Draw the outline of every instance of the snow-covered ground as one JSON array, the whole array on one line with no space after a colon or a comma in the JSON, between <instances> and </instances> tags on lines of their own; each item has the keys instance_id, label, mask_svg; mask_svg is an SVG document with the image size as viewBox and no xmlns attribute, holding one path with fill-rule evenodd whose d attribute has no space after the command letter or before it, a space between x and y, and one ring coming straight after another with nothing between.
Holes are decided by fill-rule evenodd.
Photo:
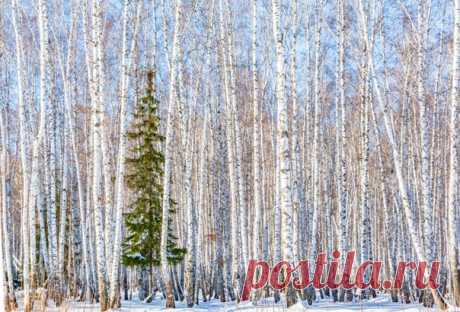
<instances>
[{"instance_id":1,"label":"snow-covered ground","mask_svg":"<svg viewBox=\"0 0 460 312\"><path fill-rule=\"evenodd\" d=\"M124 301L121 309L117 310L124 312L129 311L138 312L151 311L188 312L222 311L265 312L280 312L284 311L289 312L312 311L335 311L339 312L356 311L376 311L380 312L385 311L389 312L402 311L408 312L425 311L436 311L436 309L428 309L419 304L403 304L391 302L390 298L386 296L382 296L364 302L356 303L334 303L327 300L323 300L314 303L310 306L305 302L300 302L288 309L282 304L274 304L273 299L268 299L261 302L256 306L249 302L240 304L233 303L222 303L217 300L213 300L209 302L204 302L193 308L186 308L184 303L176 303L176 309L167 310L163 308L165 303L160 299L148 304L137 301ZM49 308L48 311L72 311L89 312L98 311L98 304L88 304L77 302L70 302L59 308ZM460 311L460 309L450 309L450 311Z\"/></svg>"}]
</instances>

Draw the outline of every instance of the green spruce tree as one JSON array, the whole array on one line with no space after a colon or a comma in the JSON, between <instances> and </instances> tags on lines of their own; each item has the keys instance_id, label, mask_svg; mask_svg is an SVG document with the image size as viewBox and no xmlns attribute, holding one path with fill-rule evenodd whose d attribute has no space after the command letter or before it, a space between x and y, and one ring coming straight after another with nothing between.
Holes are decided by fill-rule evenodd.
<instances>
[{"instance_id":1,"label":"green spruce tree","mask_svg":"<svg viewBox=\"0 0 460 312\"><path fill-rule=\"evenodd\" d=\"M134 118L131 129L127 134L132 146L130 150L130 156L126 160L127 171L126 180L128 188L132 191L132 199L130 212L124 215L127 233L123 246L123 264L130 266L139 266L150 267L160 265L160 247L162 216L163 177L164 156L159 147L165 139L159 132L160 124L160 119L157 112L158 103L154 95L154 73L150 71L147 75L147 86L145 95L139 100L135 109ZM185 249L177 247L176 243L177 237L175 237L170 229L167 247L169 263L174 264L180 262L184 257ZM171 201L171 208L176 204ZM171 209L170 216L175 210ZM167 221L171 224L171 220Z\"/></svg>"}]
</instances>

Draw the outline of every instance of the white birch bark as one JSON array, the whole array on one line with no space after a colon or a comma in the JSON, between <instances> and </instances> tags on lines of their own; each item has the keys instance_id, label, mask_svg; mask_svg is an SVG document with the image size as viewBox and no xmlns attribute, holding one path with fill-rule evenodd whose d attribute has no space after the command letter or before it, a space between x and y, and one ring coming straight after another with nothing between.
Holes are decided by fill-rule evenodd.
<instances>
[{"instance_id":1,"label":"white birch bark","mask_svg":"<svg viewBox=\"0 0 460 312\"><path fill-rule=\"evenodd\" d=\"M210 85L206 87L207 101L203 104L204 114L204 121L202 127L200 152L199 153L199 164L197 181L198 185L197 216L198 222L196 226L197 239L196 242L196 286L195 293L196 303L199 304L199 292L201 288L203 300L206 300L205 290L205 266L207 262L206 260L211 261L207 256L206 250L204 248L204 233L207 233L206 224L211 221L206 219L206 201L206 195L205 191L210 189L205 183L208 182L207 175L208 174L207 167L209 162L208 157L209 154L208 149L208 129L210 121L212 94L211 90L212 86ZM206 44L206 66L207 74L211 75L212 71L211 57L212 49L211 44L213 21L214 23L214 9L215 1L211 0L211 14L208 21L207 34L208 36Z\"/></svg>"},{"instance_id":2,"label":"white birch bark","mask_svg":"<svg viewBox=\"0 0 460 312\"><path fill-rule=\"evenodd\" d=\"M360 68L361 83L360 88L360 115L361 123L360 127L361 137L361 154L360 191L361 221L360 219L360 233L361 237L360 244L360 250L361 262L363 262L371 259L371 225L370 220L369 195L369 174L368 170L369 150L369 110L368 67L369 62L366 59L368 55L372 53L368 44L367 17L364 10L364 5L362 0L359 0L359 9L364 17L360 27L362 39L361 43L362 45L362 58Z\"/></svg>"},{"instance_id":3,"label":"white birch bark","mask_svg":"<svg viewBox=\"0 0 460 312\"><path fill-rule=\"evenodd\" d=\"M103 86L100 75L102 71L100 67L102 63L101 57L102 43L102 26L103 19L101 5L98 0L93 0L92 17L92 45L94 57L92 67L94 90L92 101L92 137L93 141L92 160L93 164L92 187L92 194L94 217L97 264L97 277L99 294L99 298L101 311L108 310L107 285L107 256L105 253L104 216L104 202L102 186L103 180L102 172L103 168L102 142L104 133L102 128L104 107L102 102L103 98L101 94Z\"/></svg>"},{"instance_id":4,"label":"white birch bark","mask_svg":"<svg viewBox=\"0 0 460 312\"><path fill-rule=\"evenodd\" d=\"M0 311L7 311L8 302L7 297L8 291L5 276L6 278L5 261L6 260L5 256L9 247L7 241L9 241L9 237L4 231L5 227L5 223L7 222L6 216L7 204L6 172L7 162L7 146L5 136L6 138L6 128L4 125L4 114L2 109L0 112L0 129L1 141L0 161L1 165L0 172L1 198L0 197L1 203L0 212L2 217L0 221Z\"/></svg>"},{"instance_id":5,"label":"white birch bark","mask_svg":"<svg viewBox=\"0 0 460 312\"><path fill-rule=\"evenodd\" d=\"M204 258L205 254L203 237L205 232L206 218L205 220L206 209L205 211L206 203L206 198L205 194L207 178L208 150L207 152L209 117L209 108L204 107L205 113L204 120L202 128L199 165L198 172L198 198L196 208L197 213L196 234L196 251L195 249L196 257L196 286L195 293L196 303L199 303L199 290L201 289L205 300L205 289L203 284L205 280L203 275L204 271L203 269L206 262ZM211 98L209 87L208 88L208 99ZM209 65L209 59L208 61L208 67Z\"/></svg>"},{"instance_id":6,"label":"white birch bark","mask_svg":"<svg viewBox=\"0 0 460 312\"><path fill-rule=\"evenodd\" d=\"M58 261L59 265L58 270L59 274L59 278L63 283L62 287L65 287L64 280L64 248L66 237L66 233L67 209L62 207L67 207L68 197L72 190L71 181L69 186L69 175L68 162L70 157L68 150L69 148L68 143L74 149L74 135L75 129L73 125L71 110L71 77L71 66L74 65L75 53L74 43L77 29L77 12L75 8L72 8L71 19L71 26L68 38L68 48L66 60L64 59L62 46L57 45L57 54L60 71L63 82L64 100L64 131L63 166L63 172L62 177L60 222L59 223L60 227L59 232ZM80 171L76 146L74 156L77 174L79 175ZM79 178L77 178L77 186L80 190L81 187ZM79 221L84 224L84 220ZM89 280L87 284L89 287Z\"/></svg>"},{"instance_id":7,"label":"white birch bark","mask_svg":"<svg viewBox=\"0 0 460 312\"><path fill-rule=\"evenodd\" d=\"M304 147L303 154L303 162L305 166L304 170L305 182L304 192L305 196L305 218L302 220L303 230L305 234L305 246L303 249L303 256L308 257L307 249L311 246L313 211L312 181L313 153L306 153L312 145L312 136L311 117L312 113L311 106L311 100L312 78L306 79L305 92L305 101L306 101L304 110L303 133L303 143ZM306 65L305 72L306 76L310 77L311 73L310 58L310 22L309 7L307 3L305 7L306 11L305 26L305 55L306 53L305 60Z\"/></svg>"},{"instance_id":8,"label":"white birch bark","mask_svg":"<svg viewBox=\"0 0 460 312\"><path fill-rule=\"evenodd\" d=\"M291 64L290 72L291 82L292 119L292 139L290 143L291 149L292 161L291 165L293 209L293 249L294 247L293 257L294 263L300 259L301 242L304 240L300 237L304 234L301 230L301 222L306 217L304 213L304 201L302 179L303 181L302 175L301 150L299 136L299 113L297 89L297 39L298 25L297 8L298 4L296 0L292 2L293 28L293 36L290 56Z\"/></svg>"},{"instance_id":9,"label":"white birch bark","mask_svg":"<svg viewBox=\"0 0 460 312\"><path fill-rule=\"evenodd\" d=\"M48 216L47 220L48 230L48 239L50 267L50 272L49 272L53 279L56 278L58 261L57 238L57 208L56 197L57 193L56 184L56 114L54 106L56 101L50 99L48 110L47 126L45 127L49 131L45 131L49 144L47 151L48 151L47 166L48 170L47 173L48 183L47 210Z\"/></svg>"},{"instance_id":10,"label":"white birch bark","mask_svg":"<svg viewBox=\"0 0 460 312\"><path fill-rule=\"evenodd\" d=\"M241 238L241 267L245 268L248 258L248 240L247 227L248 223L246 202L245 197L243 167L241 133L239 119L238 106L236 94L236 77L235 68L236 64L233 39L233 26L231 22L231 17L230 2L226 0L226 15L228 20L227 29L227 58L229 74L228 77L229 81L231 108L232 113L231 114L234 132L235 152L235 165L237 185L238 201L239 234Z\"/></svg>"},{"instance_id":11,"label":"white birch bark","mask_svg":"<svg viewBox=\"0 0 460 312\"><path fill-rule=\"evenodd\" d=\"M72 90L73 88L71 76L72 72L71 69L75 64L75 52L74 43L76 31L76 8L72 13L72 26L68 40L68 53L66 62L64 62L64 58L60 52L59 55L61 76L63 77L64 101L65 107L64 109L73 157L75 165L75 173L77 181L78 205L80 227L79 227L81 243L83 273L84 289L84 300L90 300L91 294L90 268L88 256L88 252L86 228L87 228L85 207L84 188L81 175L82 173L78 155L78 151L74 123L74 115L72 109ZM86 40L87 22L87 14L83 13L84 22L83 33ZM83 3L83 10L86 10L86 0ZM88 66L86 70L91 70Z\"/></svg>"},{"instance_id":12,"label":"white birch bark","mask_svg":"<svg viewBox=\"0 0 460 312\"><path fill-rule=\"evenodd\" d=\"M214 97L211 97L211 107L216 107L213 117L214 132L213 138L213 142L211 154L215 164L212 168L211 172L215 178L215 190L219 195L216 199L215 205L217 206L218 212L213 214L215 229L216 244L215 259L217 264L216 273L216 293L222 303L226 301L226 288L230 288L231 284L231 255L227 250L231 247L229 231L226 219L229 215L228 210L228 194L223 173L225 170L225 149L223 128L222 123L221 110L217 101ZM233 296L232 292L228 295Z\"/></svg>"},{"instance_id":13,"label":"white birch bark","mask_svg":"<svg viewBox=\"0 0 460 312\"><path fill-rule=\"evenodd\" d=\"M194 120L190 115L188 119L185 158L186 163L185 168L184 190L186 198L186 211L187 233L187 252L185 262L185 288L187 307L193 307L194 303L196 270L196 251L197 247L196 243L197 233L197 221L196 207L194 207L192 182L193 176L193 163L192 159L194 140L193 136L195 132L191 128L191 120ZM191 106L191 110L195 109Z\"/></svg>"},{"instance_id":14,"label":"white birch bark","mask_svg":"<svg viewBox=\"0 0 460 312\"><path fill-rule=\"evenodd\" d=\"M340 229L339 249L342 254L342 262L345 258L345 253L348 248L347 241L347 227L348 225L347 206L346 161L345 156L346 143L345 124L345 90L344 67L345 45L345 28L344 5L344 0L337 0L337 12L338 20L337 29L338 33L337 62L337 73L336 114L336 130L337 132L336 137L337 147L338 147L336 164L337 168L336 175L338 178L337 188L338 196L337 195L340 219L339 223Z\"/></svg>"},{"instance_id":15,"label":"white birch bark","mask_svg":"<svg viewBox=\"0 0 460 312\"><path fill-rule=\"evenodd\" d=\"M43 142L45 134L46 108L49 97L48 85L49 81L48 77L49 75L49 51L48 28L48 15L46 3L39 1L38 4L38 19L40 43L40 51L39 55L40 63L40 105L38 131L33 143L32 152L32 164L30 188L29 209L30 243L30 250L31 280L35 279L36 262L35 261L36 257L35 234L36 212L40 188L39 174L40 148ZM49 235L53 235L53 228L50 228L51 234Z\"/></svg>"},{"instance_id":16,"label":"white birch bark","mask_svg":"<svg viewBox=\"0 0 460 312\"><path fill-rule=\"evenodd\" d=\"M255 214L254 227L253 259L261 259L263 255L262 250L263 224L262 220L263 216L262 191L261 184L263 183L261 173L261 137L259 105L260 106L258 99L259 95L257 59L257 0L252 0L252 50L251 59L252 63L253 111L253 170L254 204L254 210Z\"/></svg>"},{"instance_id":17,"label":"white birch bark","mask_svg":"<svg viewBox=\"0 0 460 312\"><path fill-rule=\"evenodd\" d=\"M8 124L7 114L0 113L0 127L2 151L0 155L1 163L0 171L2 172L1 179L1 189L2 199L1 214L3 223L1 229L4 233L2 241L4 242L3 248L4 254L6 276L8 280L6 293L7 301L5 304L12 308L16 308L17 305L13 281L13 268L11 246L13 235L6 235L12 231L8 221L11 220L11 190L10 179L8 175L8 138L9 127L5 124Z\"/></svg>"},{"instance_id":18,"label":"white birch bark","mask_svg":"<svg viewBox=\"0 0 460 312\"><path fill-rule=\"evenodd\" d=\"M425 98L425 57L427 24L426 17L426 6L425 1L419 1L418 8L419 12L418 19L418 26L419 30L417 38L417 68L418 72L417 79L417 99L420 109L420 126L421 136L420 140L421 144L421 181L423 221L423 240L428 258L429 263L434 260L436 256L434 248L433 226L432 221L433 216L432 203L432 187L430 173L430 124L431 120L428 108L428 104Z\"/></svg>"},{"instance_id":19,"label":"white birch bark","mask_svg":"<svg viewBox=\"0 0 460 312\"><path fill-rule=\"evenodd\" d=\"M123 27L121 76L122 78L120 96L120 120L119 137L118 158L116 178L116 192L115 223L115 233L113 253L113 257L110 276L110 307L115 308L120 306L119 293L120 289L119 282L119 270L121 255L122 231L122 217L124 202L124 187L125 165L126 145L127 117L127 112L128 90L130 79L130 74L132 65L135 61L135 46L139 29L139 22L142 5L136 0L136 17L133 38L129 49L127 40L128 22L128 13L129 1L125 1L124 5L123 20Z\"/></svg>"},{"instance_id":20,"label":"white birch bark","mask_svg":"<svg viewBox=\"0 0 460 312\"><path fill-rule=\"evenodd\" d=\"M49 272L50 268L49 258L49 254L47 242L46 227L46 217L45 215L48 209L46 202L47 187L48 186L46 181L44 187L40 187L40 192L38 196L37 204L38 208L39 230L40 234L39 247L39 252L42 257L44 266L43 270L47 273ZM47 175L46 169L42 176L43 180L47 181L46 177Z\"/></svg>"},{"instance_id":21,"label":"white birch bark","mask_svg":"<svg viewBox=\"0 0 460 312\"><path fill-rule=\"evenodd\" d=\"M58 236L57 229L57 205L56 201L57 191L56 181L57 167L56 160L57 162L56 137L56 120L57 116L56 111L56 100L52 94L54 79L50 75L47 81L49 86L47 98L48 105L45 117L46 119L45 132L43 145L45 148L45 153L47 156L47 163L46 161L47 171L46 178L48 182L47 197L47 214L48 238L50 269L49 274L52 281L51 289L54 287L54 279L58 278L57 274L58 258L58 245L57 240ZM54 66L51 66L51 59L49 53L49 47L45 52L48 54L46 56L49 60L49 66L52 68L46 69L50 74L54 72ZM48 33L47 27L45 30ZM45 24L47 25L47 18Z\"/></svg>"},{"instance_id":22,"label":"white birch bark","mask_svg":"<svg viewBox=\"0 0 460 312\"><path fill-rule=\"evenodd\" d=\"M449 162L448 199L448 206L447 210L448 218L448 240L449 244L448 252L449 262L451 273L451 279L453 287L453 295L456 305L460 307L460 274L459 253L460 247L456 231L459 223L457 203L458 205L458 147L459 137L458 130L460 86L460 0L454 0L454 16L452 70L451 111L449 125Z\"/></svg>"},{"instance_id":23,"label":"white birch bark","mask_svg":"<svg viewBox=\"0 0 460 312\"><path fill-rule=\"evenodd\" d=\"M280 207L282 219L281 218L283 255L284 260L290 262L294 260L292 241L293 243L293 215L292 196L291 173L291 165L288 123L288 110L285 98L285 82L284 51L283 38L281 33L280 24L280 13L281 13L279 0L272 0L272 19L276 50L276 68L277 72L276 81L276 95L278 111L277 112L277 158L279 158L279 198ZM286 298L288 307L294 304L297 300L296 292L289 286L287 291Z\"/></svg>"},{"instance_id":24,"label":"white birch bark","mask_svg":"<svg viewBox=\"0 0 460 312\"><path fill-rule=\"evenodd\" d=\"M178 82L176 70L181 59L181 50L180 43L181 39L182 15L182 0L176 0L175 19L171 65L169 87L169 99L165 141L165 159L163 183L162 217L161 242L160 250L161 254L161 264L163 276L166 286L166 308L173 308L175 305L173 291L173 282L169 273L169 268L167 256L167 248L169 221L170 217L169 215L171 195L171 177L174 137L174 118L177 95L177 88Z\"/></svg>"},{"instance_id":25,"label":"white birch bark","mask_svg":"<svg viewBox=\"0 0 460 312\"><path fill-rule=\"evenodd\" d=\"M106 128L109 123L105 108L105 101L106 97L105 90L105 72L104 63L105 55L103 45L104 41L105 19L101 8L98 9L100 17L96 20L95 15L95 8L93 3L93 23L94 59L93 61L97 64L93 70L97 70L95 83L98 84L97 94L94 95L99 97L97 101L100 107L101 117L100 130L101 128L101 144L104 197L104 237L105 245L104 245L106 257L112 254L114 243L113 239L115 235L114 222L114 189L112 179L113 175L112 154L110 151L109 145L110 129ZM112 263L108 257L106 260L107 271L110 275ZM98 6L101 7L104 3L99 1Z\"/></svg>"},{"instance_id":26,"label":"white birch bark","mask_svg":"<svg viewBox=\"0 0 460 312\"><path fill-rule=\"evenodd\" d=\"M6 311L7 303L7 293L5 268L3 265L4 263L4 255L3 248L4 250L3 235L3 225L0 231L0 262L2 265L0 269L0 308L2 311Z\"/></svg>"},{"instance_id":27,"label":"white birch bark","mask_svg":"<svg viewBox=\"0 0 460 312\"><path fill-rule=\"evenodd\" d=\"M241 240L240 225L240 219L238 195L238 181L236 159L237 150L236 152L234 120L233 114L235 114L232 103L230 61L231 56L228 52L228 38L226 38L223 0L219 0L219 19L221 50L223 69L224 98L226 103L225 110L226 137L227 147L227 159L230 190L230 203L231 207L230 212L231 217L230 221L231 231L231 245L232 251L227 253L231 256L231 263L226 264L232 268L233 277L226 282L232 284L235 291L237 291L239 287L240 260L240 244Z\"/></svg>"},{"instance_id":28,"label":"white birch bark","mask_svg":"<svg viewBox=\"0 0 460 312\"><path fill-rule=\"evenodd\" d=\"M29 312L32 308L31 288L30 277L30 263L29 254L30 242L28 229L29 229L28 205L29 195L29 171L26 146L26 137L27 133L26 126L25 113L24 92L25 82L24 65L23 61L24 57L24 48L21 30L20 8L17 0L11 0L13 26L15 34L16 56L17 87L18 105L19 135L20 154L22 171L22 184L23 194L21 203L22 205L22 215L21 230L23 249L22 247L23 263L23 277L24 299L24 311Z\"/></svg>"},{"instance_id":29,"label":"white birch bark","mask_svg":"<svg viewBox=\"0 0 460 312\"><path fill-rule=\"evenodd\" d=\"M90 300L93 290L91 286L94 279L94 271L91 240L88 239L89 235L88 230L91 223L91 219L87 219L89 208L91 204L90 199L91 190L88 188L85 197L83 186L83 173L77 161L76 160L77 179L79 187L79 194L80 216L82 227L82 238L83 260L85 264L85 279L86 283L85 292L85 299ZM83 34L85 50L85 62L91 102L95 101L94 90L94 85L93 70L92 66L93 62L93 43L91 36L89 21L88 6L89 0L83 0L81 5L83 24ZM74 157L77 160L77 156L78 152L76 139L74 134L72 141ZM92 180L91 176L90 166L87 166L87 185ZM75 117L70 114L70 106L68 110L69 113L68 120L73 120ZM92 131L90 131L90 139L86 142L92 142ZM86 157L90 156L88 152ZM86 151L88 147L86 143Z\"/></svg>"},{"instance_id":30,"label":"white birch bark","mask_svg":"<svg viewBox=\"0 0 460 312\"><path fill-rule=\"evenodd\" d=\"M67 136L68 130L66 125L65 130L63 145L64 145L63 156L63 167L62 180L61 195L59 224L58 257L58 275L60 281L64 282L64 267L65 263L64 254L64 250L66 238L66 226L68 210L68 197L69 185L68 160L67 145L66 147L67 140Z\"/></svg>"},{"instance_id":31,"label":"white birch bark","mask_svg":"<svg viewBox=\"0 0 460 312\"><path fill-rule=\"evenodd\" d=\"M315 48L314 81L314 109L313 132L313 155L312 159L313 177L313 213L311 223L311 236L312 243L311 247L312 257L315 260L319 245L317 231L318 233L318 221L320 194L320 136L320 114L321 110L320 103L320 64L322 17L322 8L323 4L322 0L316 0L316 8L317 18L315 32Z\"/></svg>"}]
</instances>

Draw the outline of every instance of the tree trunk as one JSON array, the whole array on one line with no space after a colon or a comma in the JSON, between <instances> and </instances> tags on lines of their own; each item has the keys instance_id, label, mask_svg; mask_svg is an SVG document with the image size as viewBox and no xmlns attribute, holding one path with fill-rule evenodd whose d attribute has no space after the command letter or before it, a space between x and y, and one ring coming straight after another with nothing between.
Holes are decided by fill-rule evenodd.
<instances>
[{"instance_id":1,"label":"tree trunk","mask_svg":"<svg viewBox=\"0 0 460 312\"><path fill-rule=\"evenodd\" d=\"M167 256L167 245L169 229L169 215L171 195L171 173L173 152L173 133L175 108L177 99L177 87L178 83L177 74L177 70L178 64L181 60L181 49L180 45L182 21L182 0L176 0L174 35L172 55L172 64L170 72L169 98L165 142L165 165L163 181L163 185L162 216L161 241L160 251L161 253L161 264L166 287L166 308L174 308L175 306L173 291L173 282L169 273L169 268Z\"/></svg>"},{"instance_id":2,"label":"tree trunk","mask_svg":"<svg viewBox=\"0 0 460 312\"><path fill-rule=\"evenodd\" d=\"M458 172L459 168L458 163L458 125L460 86L460 0L454 0L454 29L452 71L451 114L449 126L450 142L449 176L448 193L448 237L449 243L448 245L450 270L452 275L451 278L453 289L452 293L456 306L460 306L460 283L459 242L456 231L459 225L458 210L457 203L458 191Z\"/></svg>"},{"instance_id":3,"label":"tree trunk","mask_svg":"<svg viewBox=\"0 0 460 312\"><path fill-rule=\"evenodd\" d=\"M277 72L276 81L277 115L277 157L279 160L279 168L278 166L280 180L279 199L281 213L283 256L283 260L288 261L290 264L294 259L293 248L292 244L293 240L293 213L292 196L291 173L291 163L289 139L288 111L284 93L285 83L284 52L283 39L280 28L280 13L281 13L279 0L272 0L272 19L276 48L276 68ZM297 294L294 290L291 282L286 289L286 301L288 307L296 303L297 299Z\"/></svg>"}]
</instances>

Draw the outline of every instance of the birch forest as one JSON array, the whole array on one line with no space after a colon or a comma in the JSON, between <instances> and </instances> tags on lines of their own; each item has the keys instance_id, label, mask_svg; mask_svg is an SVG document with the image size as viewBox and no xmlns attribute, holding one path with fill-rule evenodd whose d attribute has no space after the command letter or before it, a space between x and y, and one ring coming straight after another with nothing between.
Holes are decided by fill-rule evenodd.
<instances>
[{"instance_id":1,"label":"birch forest","mask_svg":"<svg viewBox=\"0 0 460 312\"><path fill-rule=\"evenodd\" d=\"M0 311L70 311L83 304L91 311L134 310L137 302L144 310L170 308L256 307L263 304L270 310L301 304L306 310L320 308L325 302L342 307L367 304L383 297L396 307L412 306L435 310L460 309L460 162L460 0L0 0ZM397 274L399 261L440 261L437 289L417 289L415 274L406 273L402 288L294 289L291 284L279 291L268 286L252 291L249 304L240 301L250 259L264 260L271 266L282 260L294 264L306 258L313 268L317 256L324 251L329 262L337 249L341 269L348 251L356 251L352 279L360 262L382 260L381 280L390 280Z\"/></svg>"}]
</instances>

